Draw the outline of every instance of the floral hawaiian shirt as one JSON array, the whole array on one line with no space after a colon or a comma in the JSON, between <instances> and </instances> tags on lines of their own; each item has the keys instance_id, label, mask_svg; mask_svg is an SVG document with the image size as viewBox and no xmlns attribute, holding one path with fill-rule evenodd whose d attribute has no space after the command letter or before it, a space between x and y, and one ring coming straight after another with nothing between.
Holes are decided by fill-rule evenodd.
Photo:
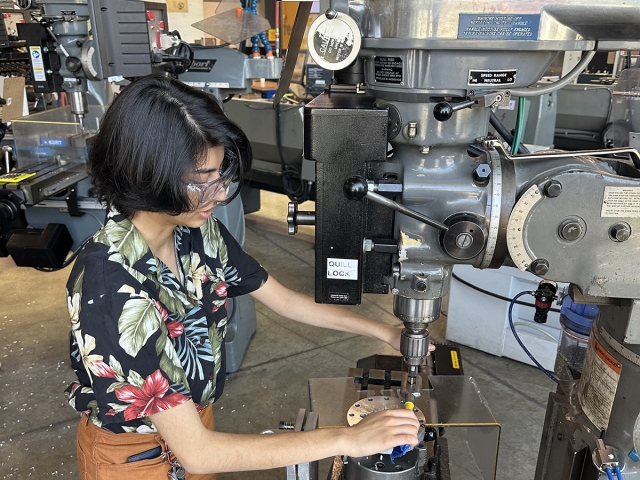
<instances>
[{"instance_id":1,"label":"floral hawaiian shirt","mask_svg":"<svg viewBox=\"0 0 640 480\"><path fill-rule=\"evenodd\" d=\"M93 423L115 433L131 432L150 433L156 430L148 416L193 399L199 410L213 403L222 393L226 373L224 340L227 322L227 298L250 293L263 285L269 275L258 262L247 254L223 225L212 216L202 228L176 227L175 232L176 249L182 274L178 280L166 265L154 256L140 233L128 219L116 213L111 213L106 224L87 245L77 259L67 284L68 306L71 319L71 361L78 378L65 391L71 405L80 412L86 412Z\"/></svg>"}]
</instances>

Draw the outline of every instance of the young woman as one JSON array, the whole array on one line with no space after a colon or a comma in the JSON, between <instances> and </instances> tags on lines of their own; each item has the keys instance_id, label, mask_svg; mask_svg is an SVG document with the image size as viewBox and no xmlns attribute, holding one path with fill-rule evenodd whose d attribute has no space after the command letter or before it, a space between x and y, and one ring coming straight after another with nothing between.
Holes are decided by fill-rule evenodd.
<instances>
[{"instance_id":1,"label":"young woman","mask_svg":"<svg viewBox=\"0 0 640 480\"><path fill-rule=\"evenodd\" d=\"M84 480L166 479L170 470L180 477L178 462L188 473L186 478L213 479L216 472L267 469L339 455L360 456L377 453L401 444L416 444L419 424L412 411L392 410L369 416L355 427L275 435L240 435L213 431L212 404L220 397L225 381L224 342L227 320L226 298L248 293L280 315L301 322L374 337L398 348L401 330L330 305L322 305L277 283L256 261L247 254L211 212L216 205L230 200L225 193L231 181L240 181L250 168L251 152L247 137L227 118L214 98L174 80L152 75L127 86L109 108L91 148L89 170L99 197L110 209L108 221L78 257L68 283L68 302L71 320L71 359L78 378L66 391L71 405L83 414L78 431L77 447L81 476Z\"/></svg>"}]
</instances>

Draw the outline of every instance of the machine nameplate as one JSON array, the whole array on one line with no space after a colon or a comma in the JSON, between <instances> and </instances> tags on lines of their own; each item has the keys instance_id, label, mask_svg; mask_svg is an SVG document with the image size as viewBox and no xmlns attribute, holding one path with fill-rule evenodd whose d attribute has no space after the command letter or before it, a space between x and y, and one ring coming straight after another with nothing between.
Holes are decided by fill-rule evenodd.
<instances>
[{"instance_id":1,"label":"machine nameplate","mask_svg":"<svg viewBox=\"0 0 640 480\"><path fill-rule=\"evenodd\" d=\"M329 297L332 302L339 303L349 303L350 298L349 294L345 293L329 292Z\"/></svg>"},{"instance_id":2,"label":"machine nameplate","mask_svg":"<svg viewBox=\"0 0 640 480\"><path fill-rule=\"evenodd\" d=\"M458 39L514 40L538 40L540 20L541 16L538 14L516 15L484 14L469 14L461 13L459 16L458 35Z\"/></svg>"},{"instance_id":3,"label":"machine nameplate","mask_svg":"<svg viewBox=\"0 0 640 480\"><path fill-rule=\"evenodd\" d=\"M188 70L190 72L210 72L218 59L194 59L190 66Z\"/></svg>"},{"instance_id":4,"label":"machine nameplate","mask_svg":"<svg viewBox=\"0 0 640 480\"><path fill-rule=\"evenodd\" d=\"M517 75L517 70L469 70L468 81L468 86L489 86L498 85L502 86L515 84Z\"/></svg>"},{"instance_id":5,"label":"machine nameplate","mask_svg":"<svg viewBox=\"0 0 640 480\"><path fill-rule=\"evenodd\" d=\"M345 280L349 280L358 281L358 260L352 259L347 259L327 258L327 278Z\"/></svg>"},{"instance_id":6,"label":"machine nameplate","mask_svg":"<svg viewBox=\"0 0 640 480\"><path fill-rule=\"evenodd\" d=\"M41 145L43 146L56 147L63 147L67 146L67 140L64 138L41 138Z\"/></svg>"},{"instance_id":7,"label":"machine nameplate","mask_svg":"<svg viewBox=\"0 0 640 480\"><path fill-rule=\"evenodd\" d=\"M394 57L376 56L374 62L374 71L375 81L379 83L399 84L403 83L403 57Z\"/></svg>"},{"instance_id":8,"label":"machine nameplate","mask_svg":"<svg viewBox=\"0 0 640 480\"><path fill-rule=\"evenodd\" d=\"M604 195L601 213L601 217L605 218L614 217L640 218L640 187L621 187L605 186Z\"/></svg>"},{"instance_id":9,"label":"machine nameplate","mask_svg":"<svg viewBox=\"0 0 640 480\"><path fill-rule=\"evenodd\" d=\"M602 347L595 337L591 335L590 347L587 351L578 392L579 400L585 414L598 430L607 430L622 369L622 365Z\"/></svg>"}]
</instances>

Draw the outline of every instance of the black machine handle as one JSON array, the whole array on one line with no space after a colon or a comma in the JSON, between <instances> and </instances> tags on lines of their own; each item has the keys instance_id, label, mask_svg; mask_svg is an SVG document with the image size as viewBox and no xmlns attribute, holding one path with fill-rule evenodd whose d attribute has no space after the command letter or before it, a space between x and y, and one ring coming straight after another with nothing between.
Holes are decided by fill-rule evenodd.
<instances>
[{"instance_id":1,"label":"black machine handle","mask_svg":"<svg viewBox=\"0 0 640 480\"><path fill-rule=\"evenodd\" d=\"M434 108L433 113L435 118L439 121L443 122L449 120L452 116L454 112L467 108L470 108L478 103L474 100L467 100L462 102L452 104L448 102L441 102L437 104Z\"/></svg>"},{"instance_id":2,"label":"black machine handle","mask_svg":"<svg viewBox=\"0 0 640 480\"><path fill-rule=\"evenodd\" d=\"M343 190L346 197L351 200L358 200L365 197L371 201L386 206L391 209L404 214L419 221L443 231L448 231L449 227L420 213L410 209L390 199L372 191L368 187L367 181L363 178L358 176L348 178L343 187Z\"/></svg>"}]
</instances>

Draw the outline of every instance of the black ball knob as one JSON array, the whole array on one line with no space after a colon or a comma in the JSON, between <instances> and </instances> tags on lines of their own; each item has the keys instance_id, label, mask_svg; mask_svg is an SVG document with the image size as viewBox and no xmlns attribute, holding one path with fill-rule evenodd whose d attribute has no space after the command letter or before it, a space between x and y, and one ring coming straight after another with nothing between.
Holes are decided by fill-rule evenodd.
<instances>
[{"instance_id":1,"label":"black ball knob","mask_svg":"<svg viewBox=\"0 0 640 480\"><path fill-rule=\"evenodd\" d=\"M343 187L343 190L346 197L351 200L358 200L364 198L366 195L368 190L367 183L365 179L359 176L355 176L348 178Z\"/></svg>"},{"instance_id":2,"label":"black ball knob","mask_svg":"<svg viewBox=\"0 0 640 480\"><path fill-rule=\"evenodd\" d=\"M437 120L442 122L449 120L452 116L454 112L453 107L447 102L442 102L437 104L434 108L433 112L434 116Z\"/></svg>"}]
</instances>

